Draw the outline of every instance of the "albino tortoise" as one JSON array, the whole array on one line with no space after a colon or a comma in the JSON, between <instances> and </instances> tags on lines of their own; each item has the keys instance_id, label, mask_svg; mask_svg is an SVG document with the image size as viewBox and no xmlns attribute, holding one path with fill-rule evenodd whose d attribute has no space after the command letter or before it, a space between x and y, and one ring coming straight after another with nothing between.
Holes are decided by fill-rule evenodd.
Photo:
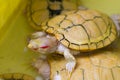
<instances>
[{"instance_id":1,"label":"albino tortoise","mask_svg":"<svg viewBox=\"0 0 120 80\"><path fill-rule=\"evenodd\" d=\"M28 8L27 13L28 20L30 24L34 29L39 30L42 28L40 27L42 22L45 20L50 18L56 15L58 15L65 12L70 10L77 9L77 5L70 0L29 0L29 4L27 10Z\"/></svg>"},{"instance_id":2,"label":"albino tortoise","mask_svg":"<svg viewBox=\"0 0 120 80\"><path fill-rule=\"evenodd\" d=\"M105 47L112 43L117 37L117 32L116 27L114 23L110 17L105 14L95 10L86 9L88 10L75 10L69 11L65 13L52 18L48 20L41 24L42 26L43 31L34 33L33 32L31 40L29 41L28 48L32 49L34 51L41 53L41 55L47 55L51 53L57 52L60 54L64 55L65 58L67 62L66 65L66 69L68 72L70 77L72 72L73 72L76 65L76 60L74 56L73 55L81 54L85 52L89 52L95 50ZM40 57L45 59L47 57L42 56Z\"/></svg>"}]
</instances>

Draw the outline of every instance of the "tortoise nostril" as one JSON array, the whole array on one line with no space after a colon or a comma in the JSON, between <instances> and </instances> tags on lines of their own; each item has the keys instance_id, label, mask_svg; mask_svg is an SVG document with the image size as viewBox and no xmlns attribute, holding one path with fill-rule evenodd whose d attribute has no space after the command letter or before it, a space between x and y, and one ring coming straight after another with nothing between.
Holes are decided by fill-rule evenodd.
<instances>
[{"instance_id":1,"label":"tortoise nostril","mask_svg":"<svg viewBox=\"0 0 120 80\"><path fill-rule=\"evenodd\" d=\"M31 38L32 37L28 36L26 38L26 44L29 45L30 43Z\"/></svg>"},{"instance_id":2,"label":"tortoise nostril","mask_svg":"<svg viewBox=\"0 0 120 80\"><path fill-rule=\"evenodd\" d=\"M31 39L31 37L29 36L27 36L27 41L28 43Z\"/></svg>"}]
</instances>

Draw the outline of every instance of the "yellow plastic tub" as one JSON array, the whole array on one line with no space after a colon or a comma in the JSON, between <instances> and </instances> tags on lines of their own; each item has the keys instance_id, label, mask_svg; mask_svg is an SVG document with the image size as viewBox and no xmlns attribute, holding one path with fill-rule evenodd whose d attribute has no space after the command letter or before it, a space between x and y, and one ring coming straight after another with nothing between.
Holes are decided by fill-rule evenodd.
<instances>
[{"instance_id":1,"label":"yellow plastic tub","mask_svg":"<svg viewBox=\"0 0 120 80\"><path fill-rule=\"evenodd\" d=\"M27 0L10 0L4 1L6 0L0 0L0 74L7 73L19 73L32 75L34 78L37 75L34 69L31 67L32 61L36 55L32 52L27 50L26 48L27 40L27 35L31 33L33 31L32 28L30 28L27 22L25 10L26 10Z\"/></svg>"},{"instance_id":2,"label":"yellow plastic tub","mask_svg":"<svg viewBox=\"0 0 120 80\"><path fill-rule=\"evenodd\" d=\"M26 8L25 10L28 1L26 0L0 0L0 74L7 73L22 73L32 75L34 77L38 75L35 69L32 68L30 64L32 64L33 59L37 56L34 52L30 51L26 48L27 40L27 35L28 35L34 31L33 28L30 27L27 21L26 14ZM81 5L83 5L89 8L96 9L97 9L106 13L109 15L113 14L117 14L120 13L120 0L80 0L80 1L78 0L78 4Z\"/></svg>"}]
</instances>

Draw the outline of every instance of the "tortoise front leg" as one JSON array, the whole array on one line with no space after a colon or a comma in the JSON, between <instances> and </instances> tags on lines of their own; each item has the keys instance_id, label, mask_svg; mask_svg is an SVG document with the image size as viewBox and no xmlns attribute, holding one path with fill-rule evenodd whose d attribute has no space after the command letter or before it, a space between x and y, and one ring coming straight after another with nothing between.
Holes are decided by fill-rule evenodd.
<instances>
[{"instance_id":1,"label":"tortoise front leg","mask_svg":"<svg viewBox=\"0 0 120 80\"><path fill-rule=\"evenodd\" d=\"M59 51L65 53L63 54L67 62L66 65L66 69L68 73L69 76L67 80L70 80L72 73L76 65L76 60L74 56L70 53L70 50L63 46L59 46L62 48L58 50L61 50ZM61 80L60 74L57 72L58 73L54 76L54 80Z\"/></svg>"},{"instance_id":2,"label":"tortoise front leg","mask_svg":"<svg viewBox=\"0 0 120 80\"><path fill-rule=\"evenodd\" d=\"M38 73L42 76L44 80L49 80L50 78L50 66L47 60L47 57L45 55L41 55L41 56L34 60L33 65L32 63L33 67L35 67L38 71Z\"/></svg>"},{"instance_id":3,"label":"tortoise front leg","mask_svg":"<svg viewBox=\"0 0 120 80\"><path fill-rule=\"evenodd\" d=\"M75 57L71 54L69 49L65 49L64 52L64 56L67 61L66 68L67 72L68 70L69 78L71 77L71 73L72 73L76 65L76 61Z\"/></svg>"},{"instance_id":4,"label":"tortoise front leg","mask_svg":"<svg viewBox=\"0 0 120 80\"><path fill-rule=\"evenodd\" d=\"M61 44L59 44L58 49L57 51L61 54L63 54L67 62L66 65L66 69L69 75L69 79L71 77L71 73L72 73L76 65L76 59L75 58L70 51L70 49L69 49L63 45Z\"/></svg>"}]
</instances>

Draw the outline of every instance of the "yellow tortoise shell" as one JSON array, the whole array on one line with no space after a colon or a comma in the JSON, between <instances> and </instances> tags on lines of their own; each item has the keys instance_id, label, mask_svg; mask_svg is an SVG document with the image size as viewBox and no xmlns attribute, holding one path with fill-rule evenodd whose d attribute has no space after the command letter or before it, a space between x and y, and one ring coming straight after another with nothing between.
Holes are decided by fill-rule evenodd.
<instances>
[{"instance_id":1,"label":"yellow tortoise shell","mask_svg":"<svg viewBox=\"0 0 120 80\"><path fill-rule=\"evenodd\" d=\"M110 44L116 39L117 35L116 27L114 23L113 22L110 17L105 14L95 10L86 9L88 10L73 10L60 15L53 18L43 23L42 24L42 29L46 32L54 35L58 40L59 41L65 46L71 49L83 51L89 51L97 49L102 48Z\"/></svg>"},{"instance_id":2,"label":"yellow tortoise shell","mask_svg":"<svg viewBox=\"0 0 120 80\"><path fill-rule=\"evenodd\" d=\"M29 0L29 3L27 7L27 15L29 23L33 28L37 30L41 30L41 26L40 28L42 22L46 20L52 18L50 17L54 17L49 13L51 13L48 8L49 7L51 8L49 9L55 10L53 9L58 10L59 10L60 5L61 4L63 8L61 10L60 8L61 12L62 13L63 13L70 10L77 9L77 5L71 1L70 0L66 0L58 1L54 2L55 0L53 2L50 0Z\"/></svg>"}]
</instances>

